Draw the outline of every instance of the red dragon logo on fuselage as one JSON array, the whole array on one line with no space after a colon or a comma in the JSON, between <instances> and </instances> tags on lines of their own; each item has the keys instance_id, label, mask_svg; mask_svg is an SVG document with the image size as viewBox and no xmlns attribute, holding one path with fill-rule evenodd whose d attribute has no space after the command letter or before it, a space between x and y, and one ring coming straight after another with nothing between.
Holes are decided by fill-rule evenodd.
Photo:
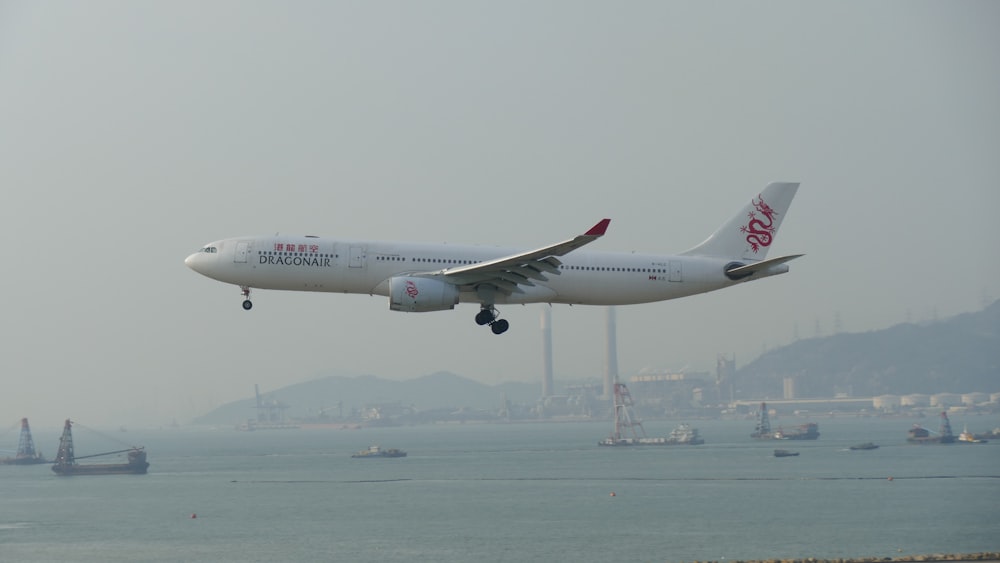
<instances>
[{"instance_id":1,"label":"red dragon logo on fuselage","mask_svg":"<svg viewBox=\"0 0 1000 563\"><path fill-rule=\"evenodd\" d=\"M760 248L770 246L774 239L776 229L774 225L774 218L777 214L762 198L759 193L757 198L751 201L756 211L750 211L748 214L749 221L739 229L743 233L747 233L746 240L750 246L751 250L755 253L759 252Z\"/></svg>"},{"instance_id":2,"label":"red dragon logo on fuselage","mask_svg":"<svg viewBox=\"0 0 1000 563\"><path fill-rule=\"evenodd\" d=\"M410 298L414 299L418 296L419 292L418 288L414 282L410 280L405 280L405 292Z\"/></svg>"}]
</instances>

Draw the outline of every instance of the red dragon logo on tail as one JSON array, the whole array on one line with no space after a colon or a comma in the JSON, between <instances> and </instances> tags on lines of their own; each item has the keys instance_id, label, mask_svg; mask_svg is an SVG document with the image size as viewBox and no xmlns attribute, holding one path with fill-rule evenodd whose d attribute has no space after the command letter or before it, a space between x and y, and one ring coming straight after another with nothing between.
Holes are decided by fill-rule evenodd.
<instances>
[{"instance_id":1,"label":"red dragon logo on tail","mask_svg":"<svg viewBox=\"0 0 1000 563\"><path fill-rule=\"evenodd\" d=\"M740 232L747 234L746 241L750 246L751 250L755 253L759 252L760 248L770 246L774 239L775 233L774 218L777 214L762 198L760 194L752 202L756 211L750 211L748 214L748 222L744 225L740 227Z\"/></svg>"}]
</instances>

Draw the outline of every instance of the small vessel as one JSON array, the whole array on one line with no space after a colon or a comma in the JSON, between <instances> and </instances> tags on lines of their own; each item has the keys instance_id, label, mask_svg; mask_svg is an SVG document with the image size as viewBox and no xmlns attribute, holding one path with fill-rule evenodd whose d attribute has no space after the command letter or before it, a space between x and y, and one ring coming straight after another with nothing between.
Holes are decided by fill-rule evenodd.
<instances>
[{"instance_id":1,"label":"small vessel","mask_svg":"<svg viewBox=\"0 0 1000 563\"><path fill-rule=\"evenodd\" d=\"M849 447L850 450L868 450L877 449L879 446L871 442L864 442L866 443L857 444Z\"/></svg>"},{"instance_id":2,"label":"small vessel","mask_svg":"<svg viewBox=\"0 0 1000 563\"><path fill-rule=\"evenodd\" d=\"M704 439L701 438L698 429L692 428L689 424L683 423L673 429L666 440L666 445L699 445L704 443Z\"/></svg>"},{"instance_id":3,"label":"small vessel","mask_svg":"<svg viewBox=\"0 0 1000 563\"><path fill-rule=\"evenodd\" d=\"M774 457L790 457L799 456L799 452L797 452L781 449L776 449L773 453Z\"/></svg>"},{"instance_id":4,"label":"small vessel","mask_svg":"<svg viewBox=\"0 0 1000 563\"><path fill-rule=\"evenodd\" d=\"M967 424L962 431L958 437L958 441L964 443L986 443L988 440L975 437L973 434L968 431Z\"/></svg>"},{"instance_id":5,"label":"small vessel","mask_svg":"<svg viewBox=\"0 0 1000 563\"><path fill-rule=\"evenodd\" d=\"M384 457L388 458L403 457L407 456L406 452L395 448L383 449L377 445L373 445L368 448L357 452L350 457L355 458L371 458Z\"/></svg>"},{"instance_id":6,"label":"small vessel","mask_svg":"<svg viewBox=\"0 0 1000 563\"><path fill-rule=\"evenodd\" d=\"M27 418L22 418L20 435L18 448L14 457L10 457L0 458L0 465L25 465L42 464L47 462L43 455L36 449L33 440Z\"/></svg>"},{"instance_id":7,"label":"small vessel","mask_svg":"<svg viewBox=\"0 0 1000 563\"><path fill-rule=\"evenodd\" d=\"M82 456L75 456L72 432L72 422L68 418L65 422L63 433L60 439L60 444L52 470L59 475L63 476L80 475L138 474L146 474L149 466L144 448L135 446L125 449ZM117 454L127 453L127 462L123 463L97 464L78 464L77 460Z\"/></svg>"}]
</instances>

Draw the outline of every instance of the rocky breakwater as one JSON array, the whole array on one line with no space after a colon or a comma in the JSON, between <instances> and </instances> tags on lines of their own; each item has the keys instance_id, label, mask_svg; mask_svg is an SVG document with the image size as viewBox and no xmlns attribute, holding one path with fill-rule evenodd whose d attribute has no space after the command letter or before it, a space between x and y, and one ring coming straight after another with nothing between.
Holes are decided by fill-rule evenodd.
<instances>
[{"instance_id":1,"label":"rocky breakwater","mask_svg":"<svg viewBox=\"0 0 1000 563\"><path fill-rule=\"evenodd\" d=\"M922 563L945 562L995 562L1000 563L1000 552L980 552L978 553L947 554L908 555L904 556L878 558L880 557L850 558L826 559L814 558L784 559L746 560L729 560L724 562L716 561L693 561L689 563Z\"/></svg>"}]
</instances>

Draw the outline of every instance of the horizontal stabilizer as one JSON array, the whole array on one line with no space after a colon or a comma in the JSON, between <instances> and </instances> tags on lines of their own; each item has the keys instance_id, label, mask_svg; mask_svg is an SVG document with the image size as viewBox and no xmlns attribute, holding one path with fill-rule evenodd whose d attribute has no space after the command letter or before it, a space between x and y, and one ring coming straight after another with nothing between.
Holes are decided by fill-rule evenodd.
<instances>
[{"instance_id":1,"label":"horizontal stabilizer","mask_svg":"<svg viewBox=\"0 0 1000 563\"><path fill-rule=\"evenodd\" d=\"M804 256L804 254L797 254L780 257L749 264L733 263L733 266L726 269L725 273L728 278L735 280L745 278L750 276L758 272L764 271L778 265L783 264L799 257Z\"/></svg>"}]
</instances>

